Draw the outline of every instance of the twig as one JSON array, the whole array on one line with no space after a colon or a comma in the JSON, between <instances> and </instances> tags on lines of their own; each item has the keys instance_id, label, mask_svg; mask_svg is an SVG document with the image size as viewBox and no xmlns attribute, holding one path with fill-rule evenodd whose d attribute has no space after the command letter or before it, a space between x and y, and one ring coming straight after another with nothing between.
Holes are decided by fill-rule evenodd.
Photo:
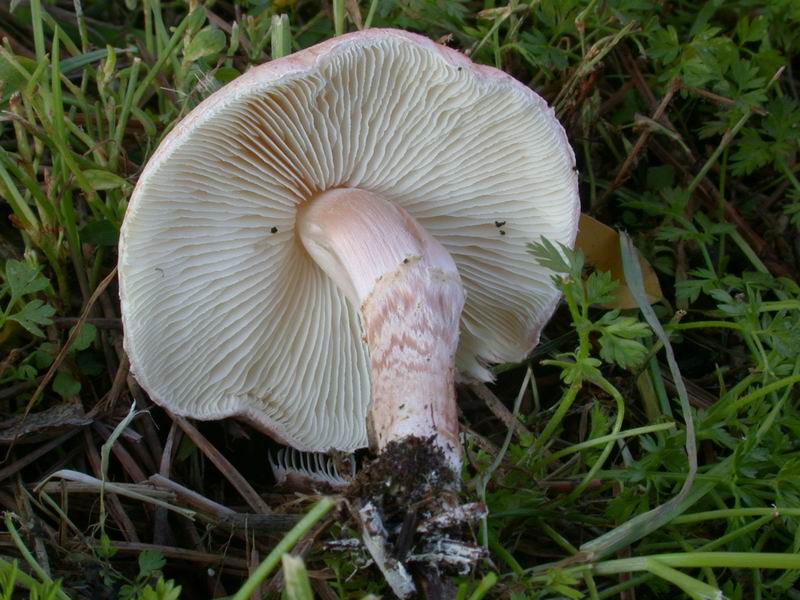
<instances>
[{"instance_id":1,"label":"twig","mask_svg":"<svg viewBox=\"0 0 800 600\"><path fill-rule=\"evenodd\" d=\"M628 80L615 92L604 101L600 106L597 112L597 117L602 117L618 105L624 101L628 93L635 85L632 80Z\"/></svg>"},{"instance_id":2,"label":"twig","mask_svg":"<svg viewBox=\"0 0 800 600\"><path fill-rule=\"evenodd\" d=\"M6 388L0 392L0 400L4 400L10 398L16 398L21 394L29 389L34 388L42 380L42 376L33 381L24 381Z\"/></svg>"},{"instance_id":3,"label":"twig","mask_svg":"<svg viewBox=\"0 0 800 600\"><path fill-rule=\"evenodd\" d=\"M23 468L32 463L42 456L63 445L69 439L82 430L82 428L76 428L27 453L22 457L11 464L0 470L0 483Z\"/></svg>"},{"instance_id":4,"label":"twig","mask_svg":"<svg viewBox=\"0 0 800 600\"><path fill-rule=\"evenodd\" d=\"M234 514L235 511L204 496L190 489L159 474L153 474L148 480L156 487L173 492L178 500L198 511L214 517L218 519L226 515Z\"/></svg>"},{"instance_id":5,"label":"twig","mask_svg":"<svg viewBox=\"0 0 800 600\"><path fill-rule=\"evenodd\" d=\"M268 515L259 514L235 513L224 515L218 521L219 525L229 526L234 529L253 530L258 530L270 532L284 531L290 529L299 522L300 518L296 515L285 514L287 515L272 514Z\"/></svg>"},{"instance_id":6,"label":"twig","mask_svg":"<svg viewBox=\"0 0 800 600\"><path fill-rule=\"evenodd\" d=\"M215 13L210 8L206 7L205 10L209 22L215 25L224 31L230 36L232 33L232 27L230 23ZM246 36L239 34L239 44L248 54L252 51L252 46Z\"/></svg>"},{"instance_id":7,"label":"twig","mask_svg":"<svg viewBox=\"0 0 800 600\"><path fill-rule=\"evenodd\" d=\"M44 529L39 521L33 513L32 508L21 478L18 474L15 480L15 495L19 512L24 523L30 523L29 529L31 533L29 537L33 539L34 551L40 565L50 579L52 576L50 566L50 562L42 535Z\"/></svg>"},{"instance_id":8,"label":"twig","mask_svg":"<svg viewBox=\"0 0 800 600\"><path fill-rule=\"evenodd\" d=\"M31 414L21 429L17 427L20 417L13 416L0 422L0 444L10 443L16 437L20 444L28 444L49 439L59 434L76 427L82 427L90 424L93 419L91 415L84 414L81 404L65 402Z\"/></svg>"},{"instance_id":9,"label":"twig","mask_svg":"<svg viewBox=\"0 0 800 600\"><path fill-rule=\"evenodd\" d=\"M259 513L268 514L272 512L269 507L240 473L187 419L170 413L171 417L183 431L218 469L233 486L252 509Z\"/></svg>"},{"instance_id":10,"label":"twig","mask_svg":"<svg viewBox=\"0 0 800 600\"><path fill-rule=\"evenodd\" d=\"M32 344L28 344L20 348L12 348L0 363L0 373L4 373L10 367L17 363L17 361L24 357L26 353L25 350ZM24 383L30 383L29 381Z\"/></svg>"},{"instance_id":11,"label":"twig","mask_svg":"<svg viewBox=\"0 0 800 600\"><path fill-rule=\"evenodd\" d=\"M300 519L295 515L279 515L249 514L239 513L159 474L155 474L148 479L155 487L172 492L178 500L205 516L211 516L216 523L242 529L258 529L270 531L287 530L294 526Z\"/></svg>"},{"instance_id":12,"label":"twig","mask_svg":"<svg viewBox=\"0 0 800 600\"><path fill-rule=\"evenodd\" d=\"M112 542L112 545L121 552L128 554L135 554L137 555L146 550L154 550L159 552L166 557L204 565L219 565L226 568L230 568L247 573L247 561L244 559L231 557L181 548L161 545L142 543L118 542Z\"/></svg>"},{"instance_id":13,"label":"twig","mask_svg":"<svg viewBox=\"0 0 800 600\"><path fill-rule=\"evenodd\" d=\"M133 377L128 374L127 380L128 388L136 403L137 409L143 413L143 417L137 421L143 431L143 436L153 460L155 464L160 464L160 469L165 468L164 459L166 450L162 448L156 428L149 411L148 403L144 394L138 384ZM171 455L167 457L167 469L172 458ZM168 476L170 472L164 473L162 471L162 475Z\"/></svg>"},{"instance_id":14,"label":"twig","mask_svg":"<svg viewBox=\"0 0 800 600\"><path fill-rule=\"evenodd\" d=\"M170 504L161 499L164 493L151 494L151 489L146 492L137 491L129 486L121 485L91 476L75 470L64 469L50 474L35 487L33 492L38 493L53 479L65 480L94 486L99 494L117 494L138 501L159 506L163 506L189 519L194 519L194 511Z\"/></svg>"},{"instance_id":15,"label":"twig","mask_svg":"<svg viewBox=\"0 0 800 600\"><path fill-rule=\"evenodd\" d=\"M113 443L111 450L127 474L134 483L140 483L147 480L147 476L138 463L121 443L117 439L117 443ZM99 423L94 423L92 427L104 440L108 441L111 435L111 433L106 425Z\"/></svg>"},{"instance_id":16,"label":"twig","mask_svg":"<svg viewBox=\"0 0 800 600\"><path fill-rule=\"evenodd\" d=\"M717 160L722 153L729 145L753 113L749 111L741 117L734 126L725 131L719 144L712 154L692 180L687 188L687 192L690 196L704 180L711 167Z\"/></svg>"},{"instance_id":17,"label":"twig","mask_svg":"<svg viewBox=\"0 0 800 600\"><path fill-rule=\"evenodd\" d=\"M28 485L31 489L36 488L38 492L42 492L50 494L58 494L64 492L71 494L97 494L97 486L92 484L63 480L57 481L49 482L41 486L37 486ZM139 484L129 483L114 483L118 488L128 490L141 494L145 494L151 497L171 502L176 499L175 493L164 490L154 490L152 486L148 483Z\"/></svg>"},{"instance_id":18,"label":"twig","mask_svg":"<svg viewBox=\"0 0 800 600\"><path fill-rule=\"evenodd\" d=\"M631 54L627 48L621 47L621 57L624 64L630 72L631 78L640 95L648 105L651 111L656 111L659 104L653 92L648 85L640 69L637 61ZM668 129L674 131L678 130L672 123L668 115L664 114L659 117L660 122Z\"/></svg>"},{"instance_id":19,"label":"twig","mask_svg":"<svg viewBox=\"0 0 800 600\"><path fill-rule=\"evenodd\" d=\"M629 171L650 137L652 130L646 127L641 133L635 143L610 185L607 188L593 209L597 212L601 212L606 206L611 195L620 187L627 177ZM679 79L675 77L670 84L666 93L653 114L652 120L656 121L660 121L673 97L680 85Z\"/></svg>"},{"instance_id":20,"label":"twig","mask_svg":"<svg viewBox=\"0 0 800 600\"><path fill-rule=\"evenodd\" d=\"M683 377L683 384L687 390L689 401L693 407L703 410L709 409L719 400L700 386ZM669 370L662 365L661 368L663 381L668 390L672 393L677 393L677 386Z\"/></svg>"},{"instance_id":21,"label":"twig","mask_svg":"<svg viewBox=\"0 0 800 600\"><path fill-rule=\"evenodd\" d=\"M170 428L165 445L160 458L159 472L162 477L168 478L170 474L174 451L177 449L179 441L181 437L181 432L177 425L173 422ZM157 544L164 544L174 536L169 526L168 515L165 508L157 507L154 517L154 528L153 541ZM136 398L139 409L142 410L138 397Z\"/></svg>"},{"instance_id":22,"label":"twig","mask_svg":"<svg viewBox=\"0 0 800 600\"><path fill-rule=\"evenodd\" d=\"M714 93L704 89L690 86L681 85L681 89L690 92L694 94L708 99L723 105L733 107L737 106L737 102L734 100ZM767 111L759 107L753 107L752 111L761 116L765 116L769 114Z\"/></svg>"},{"instance_id":23,"label":"twig","mask_svg":"<svg viewBox=\"0 0 800 600\"><path fill-rule=\"evenodd\" d=\"M323 600L339 600L339 595L329 586L325 580L315 577L311 577L311 584L317 596L318 596Z\"/></svg>"},{"instance_id":24,"label":"twig","mask_svg":"<svg viewBox=\"0 0 800 600\"><path fill-rule=\"evenodd\" d=\"M557 116L561 117L568 100L575 96L575 88L584 76L590 76L595 67L629 34L638 28L638 23L632 20L614 34L602 38L592 45L586 53L579 64L574 68L569 78L562 87L558 95L552 103L556 110Z\"/></svg>"},{"instance_id":25,"label":"twig","mask_svg":"<svg viewBox=\"0 0 800 600\"><path fill-rule=\"evenodd\" d=\"M484 383L480 382L474 382L467 385L468 389L484 402L489 409L498 419L502 421L506 428L515 432L520 432L527 437L533 437L531 431L510 411Z\"/></svg>"},{"instance_id":26,"label":"twig","mask_svg":"<svg viewBox=\"0 0 800 600\"><path fill-rule=\"evenodd\" d=\"M112 386L106 397L106 402L105 404L108 410L112 410L117 400L120 396L125 385L129 370L130 364L127 354L123 353L120 360L117 370L112 383Z\"/></svg>"},{"instance_id":27,"label":"twig","mask_svg":"<svg viewBox=\"0 0 800 600\"><path fill-rule=\"evenodd\" d=\"M122 324L121 319L117 318L94 317L96 318L87 318L84 323L93 325L99 329L105 329L122 330ZM80 317L55 317L52 319L54 325L61 328L66 328L71 327L80 321Z\"/></svg>"},{"instance_id":28,"label":"twig","mask_svg":"<svg viewBox=\"0 0 800 600\"><path fill-rule=\"evenodd\" d=\"M139 542L139 538L134 525L132 521L127 514L120 500L117 496L112 494L107 496L108 507L112 517L119 527L124 537L131 542ZM99 453L94 443L94 440L90 431L86 430L85 433L87 457L89 463L95 475L98 479L102 479L101 468L101 461Z\"/></svg>"}]
</instances>

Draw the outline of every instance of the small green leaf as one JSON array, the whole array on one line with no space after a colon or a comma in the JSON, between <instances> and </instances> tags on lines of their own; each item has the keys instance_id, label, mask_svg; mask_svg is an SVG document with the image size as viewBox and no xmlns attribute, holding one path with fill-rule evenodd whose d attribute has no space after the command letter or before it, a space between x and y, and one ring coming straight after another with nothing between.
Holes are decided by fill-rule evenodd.
<instances>
[{"instance_id":1,"label":"small green leaf","mask_svg":"<svg viewBox=\"0 0 800 600\"><path fill-rule=\"evenodd\" d=\"M647 185L648 189L655 191L674 186L674 170L672 166L668 165L657 165L657 166L648 167L646 177Z\"/></svg>"},{"instance_id":2,"label":"small green leaf","mask_svg":"<svg viewBox=\"0 0 800 600\"><path fill-rule=\"evenodd\" d=\"M620 284L617 280L612 279L611 273L607 271L595 271L589 275L586 281L586 291L588 298L589 304L606 305L613 303L616 297L615 293Z\"/></svg>"},{"instance_id":3,"label":"small green leaf","mask_svg":"<svg viewBox=\"0 0 800 600\"><path fill-rule=\"evenodd\" d=\"M25 87L27 80L25 76L9 61L0 55L0 80L4 84L2 90L0 90L0 104L4 104L13 92L19 91ZM13 56L14 59L20 67L32 74L35 70L37 65L35 61L21 56Z\"/></svg>"},{"instance_id":4,"label":"small green leaf","mask_svg":"<svg viewBox=\"0 0 800 600\"><path fill-rule=\"evenodd\" d=\"M22 380L32 380L36 377L37 373L36 369L30 365L22 365L17 368L15 378Z\"/></svg>"},{"instance_id":5,"label":"small green leaf","mask_svg":"<svg viewBox=\"0 0 800 600\"><path fill-rule=\"evenodd\" d=\"M119 551L114 547L110 538L105 531L101 531L100 540L99 550L98 554L102 557L107 558L111 558Z\"/></svg>"},{"instance_id":6,"label":"small green leaf","mask_svg":"<svg viewBox=\"0 0 800 600\"><path fill-rule=\"evenodd\" d=\"M107 51L105 59L102 64L101 68L98 75L98 86L102 91L108 83L114 77L116 65L117 55L116 50L110 45L106 46Z\"/></svg>"},{"instance_id":7,"label":"small green leaf","mask_svg":"<svg viewBox=\"0 0 800 600\"><path fill-rule=\"evenodd\" d=\"M759 15L751 21L746 17L741 18L737 24L736 29L737 35L742 43L751 42L757 42L766 38L768 34L769 22L763 15Z\"/></svg>"},{"instance_id":8,"label":"small green leaf","mask_svg":"<svg viewBox=\"0 0 800 600\"><path fill-rule=\"evenodd\" d=\"M601 361L591 357L576 361L574 353L566 353L558 355L556 360L549 359L542 361L542 364L558 367L562 369L561 378L568 384L585 380L593 380L602 379L602 375L599 369L601 365Z\"/></svg>"},{"instance_id":9,"label":"small green leaf","mask_svg":"<svg viewBox=\"0 0 800 600\"><path fill-rule=\"evenodd\" d=\"M163 568L166 563L164 556L159 551L153 550L145 550L140 553L138 560L139 568L139 577L143 579L148 579L154 575Z\"/></svg>"},{"instance_id":10,"label":"small green leaf","mask_svg":"<svg viewBox=\"0 0 800 600\"><path fill-rule=\"evenodd\" d=\"M50 285L48 279L41 274L41 269L24 262L13 259L11 259L6 262L5 274L6 280L11 289L11 294L14 299L18 299L27 294L32 294L44 290Z\"/></svg>"},{"instance_id":11,"label":"small green leaf","mask_svg":"<svg viewBox=\"0 0 800 600\"><path fill-rule=\"evenodd\" d=\"M175 458L175 462L178 463L182 462L188 459L197 448L195 444L191 440L188 436L183 436L179 445L179 447Z\"/></svg>"},{"instance_id":12,"label":"small green leaf","mask_svg":"<svg viewBox=\"0 0 800 600\"><path fill-rule=\"evenodd\" d=\"M52 384L53 390L64 398L75 396L80 392L81 385L68 371L59 371Z\"/></svg>"},{"instance_id":13,"label":"small green leaf","mask_svg":"<svg viewBox=\"0 0 800 600\"><path fill-rule=\"evenodd\" d=\"M45 342L40 344L33 354L33 362L37 369L46 369L51 365L58 351L56 344L49 342Z\"/></svg>"},{"instance_id":14,"label":"small green leaf","mask_svg":"<svg viewBox=\"0 0 800 600\"><path fill-rule=\"evenodd\" d=\"M75 352L85 350L91 346L97 336L97 330L95 326L85 322L80 329L70 349L71 352ZM70 329L70 336L74 330L74 327Z\"/></svg>"},{"instance_id":15,"label":"small green leaf","mask_svg":"<svg viewBox=\"0 0 800 600\"><path fill-rule=\"evenodd\" d=\"M80 231L80 236L82 242L99 246L114 247L118 244L119 233L117 228L108 220L103 220L99 221L93 221L86 224Z\"/></svg>"},{"instance_id":16,"label":"small green leaf","mask_svg":"<svg viewBox=\"0 0 800 600\"><path fill-rule=\"evenodd\" d=\"M164 581L163 579L158 579L155 589L149 585L142 589L141 600L178 600L181 595L181 586L176 586L173 580Z\"/></svg>"},{"instance_id":17,"label":"small green leaf","mask_svg":"<svg viewBox=\"0 0 800 600\"><path fill-rule=\"evenodd\" d=\"M184 58L185 62L190 63L194 62L204 57L217 54L224 49L226 42L226 36L222 30L209 26L200 31L189 43L184 52Z\"/></svg>"},{"instance_id":18,"label":"small green leaf","mask_svg":"<svg viewBox=\"0 0 800 600\"><path fill-rule=\"evenodd\" d=\"M600 403L595 403L592 408L591 415L591 431L588 439L594 439L605 435L609 433L611 429L611 424Z\"/></svg>"},{"instance_id":19,"label":"small green leaf","mask_svg":"<svg viewBox=\"0 0 800 600\"><path fill-rule=\"evenodd\" d=\"M40 329L39 325L48 325L52 323L50 318L55 314L55 310L52 306L44 304L41 300L36 299L24 305L17 313L8 316L8 319L14 320L31 333L39 337L44 337L44 332Z\"/></svg>"},{"instance_id":20,"label":"small green leaf","mask_svg":"<svg viewBox=\"0 0 800 600\"><path fill-rule=\"evenodd\" d=\"M566 246L560 243L556 246L553 242L543 237L540 242L528 244L528 252L536 258L540 265L545 267L556 273L561 273L570 275L576 281L580 280L584 262L584 254L579 250L573 250Z\"/></svg>"},{"instance_id":21,"label":"small green leaf","mask_svg":"<svg viewBox=\"0 0 800 600\"><path fill-rule=\"evenodd\" d=\"M239 70L234 67L227 67L223 66L216 70L215 75L216 80L222 84L226 84L238 77L241 74Z\"/></svg>"},{"instance_id":22,"label":"small green leaf","mask_svg":"<svg viewBox=\"0 0 800 600\"><path fill-rule=\"evenodd\" d=\"M110 172L100 169L88 169L82 172L92 188L97 191L117 189L122 188L129 185L127 181L121 177Z\"/></svg>"},{"instance_id":23,"label":"small green leaf","mask_svg":"<svg viewBox=\"0 0 800 600\"><path fill-rule=\"evenodd\" d=\"M675 60L680 53L681 47L677 31L671 24L664 29L660 29L654 32L650 39L650 46L647 50L647 54L652 58L659 60L664 64L668 64Z\"/></svg>"},{"instance_id":24,"label":"small green leaf","mask_svg":"<svg viewBox=\"0 0 800 600\"><path fill-rule=\"evenodd\" d=\"M187 22L187 32L192 32L197 30L205 22L207 17L205 8L202 6L197 6L185 19Z\"/></svg>"},{"instance_id":25,"label":"small green leaf","mask_svg":"<svg viewBox=\"0 0 800 600\"><path fill-rule=\"evenodd\" d=\"M600 356L607 362L616 364L622 368L634 367L640 365L648 353L643 343L635 340L649 336L650 330L647 324L643 323L632 317L619 317L619 311L615 310L605 314L596 324L601 333L599 341L601 347Z\"/></svg>"},{"instance_id":26,"label":"small green leaf","mask_svg":"<svg viewBox=\"0 0 800 600\"><path fill-rule=\"evenodd\" d=\"M554 592L560 597L572 600L579 600L585 596L580 590L574 588L580 583L575 577L557 568L555 568L548 571L546 576L547 580L546 584L549 589Z\"/></svg>"},{"instance_id":27,"label":"small green leaf","mask_svg":"<svg viewBox=\"0 0 800 600\"><path fill-rule=\"evenodd\" d=\"M635 367L639 366L647 355L647 351L643 344L635 340L627 339L610 335L604 334L598 339L601 347L600 354L601 358L607 362L616 364L622 368Z\"/></svg>"}]
</instances>

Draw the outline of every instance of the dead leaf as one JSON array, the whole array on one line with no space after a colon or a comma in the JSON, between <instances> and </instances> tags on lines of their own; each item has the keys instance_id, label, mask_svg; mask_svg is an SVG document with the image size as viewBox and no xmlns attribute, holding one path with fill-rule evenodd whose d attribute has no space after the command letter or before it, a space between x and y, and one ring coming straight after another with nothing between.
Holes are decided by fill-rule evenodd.
<instances>
[{"instance_id":1,"label":"dead leaf","mask_svg":"<svg viewBox=\"0 0 800 600\"><path fill-rule=\"evenodd\" d=\"M597 270L610 272L613 279L617 280L620 284L616 291L616 297L614 301L600 306L610 309L629 309L636 308L637 304L626 283L623 272L619 235L617 231L586 214L581 214L579 225L579 231L576 242L576 248L582 250L586 258L586 263ZM639 259L642 272L647 300L652 304L659 301L663 296L657 276L649 262L640 255Z\"/></svg>"},{"instance_id":2,"label":"dead leaf","mask_svg":"<svg viewBox=\"0 0 800 600\"><path fill-rule=\"evenodd\" d=\"M26 419L21 416L15 416L0 422L0 444L9 444L17 437L17 443L32 443L51 437L64 430L88 425L94 420L85 415L80 404L58 404L57 405L37 413L30 413Z\"/></svg>"},{"instance_id":3,"label":"dead leaf","mask_svg":"<svg viewBox=\"0 0 800 600\"><path fill-rule=\"evenodd\" d=\"M359 6L358 0L345 0L345 5L346 11L349 15L351 19L356 26L359 31L363 30L363 23Z\"/></svg>"}]
</instances>

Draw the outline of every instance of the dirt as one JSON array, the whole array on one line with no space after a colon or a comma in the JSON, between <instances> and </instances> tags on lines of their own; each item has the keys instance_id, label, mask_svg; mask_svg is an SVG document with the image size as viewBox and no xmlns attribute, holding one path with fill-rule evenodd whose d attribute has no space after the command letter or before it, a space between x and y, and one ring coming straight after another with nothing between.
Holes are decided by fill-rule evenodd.
<instances>
[{"instance_id":1,"label":"dirt","mask_svg":"<svg viewBox=\"0 0 800 600\"><path fill-rule=\"evenodd\" d=\"M453 494L457 493L459 486L458 476L448 466L441 448L433 444L431 439L410 437L397 442L391 442L380 455L359 473L348 492L350 498L365 501L372 500L382 510L385 524L398 519L402 521L409 512L414 509L418 512L431 503L440 500L442 492Z\"/></svg>"},{"instance_id":2,"label":"dirt","mask_svg":"<svg viewBox=\"0 0 800 600\"><path fill-rule=\"evenodd\" d=\"M432 443L432 439L409 437L401 441L390 443L380 455L358 474L347 494L349 498L360 503L373 502L382 514L383 522L397 557L401 559L412 543L417 523L436 514L446 507L452 507L458 500L459 479L447 464L444 454L440 448Z\"/></svg>"}]
</instances>

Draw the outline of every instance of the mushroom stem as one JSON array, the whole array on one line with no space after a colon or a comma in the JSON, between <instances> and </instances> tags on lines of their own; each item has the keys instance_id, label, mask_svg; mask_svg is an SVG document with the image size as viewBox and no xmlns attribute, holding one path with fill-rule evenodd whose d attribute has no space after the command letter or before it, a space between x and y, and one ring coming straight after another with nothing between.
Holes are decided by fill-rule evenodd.
<instances>
[{"instance_id":1,"label":"mushroom stem","mask_svg":"<svg viewBox=\"0 0 800 600\"><path fill-rule=\"evenodd\" d=\"M367 424L371 445L380 452L390 443L410 438L431 439L444 453L444 457L455 473L459 473L461 460L454 386L454 364L464 293L455 263L447 251L403 209L370 192L347 188L327 191L312 200L299 214L298 229L302 242L315 261L359 309L371 364L372 401Z\"/></svg>"}]
</instances>

